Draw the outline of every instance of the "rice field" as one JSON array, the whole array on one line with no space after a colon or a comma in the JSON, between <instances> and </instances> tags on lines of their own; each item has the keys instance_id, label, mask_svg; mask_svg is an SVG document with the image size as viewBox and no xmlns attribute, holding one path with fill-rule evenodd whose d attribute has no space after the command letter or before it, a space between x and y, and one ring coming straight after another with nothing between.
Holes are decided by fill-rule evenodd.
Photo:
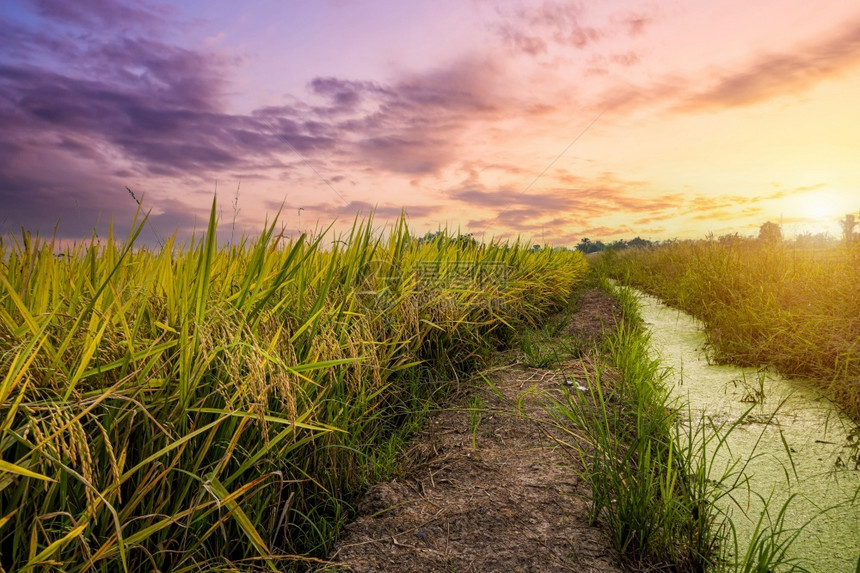
<instances>
[{"instance_id":1,"label":"rice field","mask_svg":"<svg viewBox=\"0 0 860 573\"><path fill-rule=\"evenodd\" d=\"M860 420L860 251L857 246L835 245L828 248L809 249L787 242L766 242L729 236L716 240L683 241L652 248L605 253L596 263L618 280L633 285L702 320L705 325L711 357L718 362L730 362L743 365L771 365L783 375L808 379L834 400L855 420Z\"/></svg>"},{"instance_id":2,"label":"rice field","mask_svg":"<svg viewBox=\"0 0 860 573\"><path fill-rule=\"evenodd\" d=\"M218 246L214 203L206 233L182 244L173 236L158 250L134 245L147 219L137 220L130 235L61 248L53 241L25 235L0 238L0 571L194 571L205 569L240 571L282 571L315 562L349 514L349 500L395 463L397 439L433 400L484 361L490 350L508 345L517 329L535 324L564 305L587 269L579 252L533 249L524 243L482 245L443 233L426 242L414 239L403 219L384 234L358 219L347 235L284 238L271 223L258 237Z\"/></svg>"}]
</instances>

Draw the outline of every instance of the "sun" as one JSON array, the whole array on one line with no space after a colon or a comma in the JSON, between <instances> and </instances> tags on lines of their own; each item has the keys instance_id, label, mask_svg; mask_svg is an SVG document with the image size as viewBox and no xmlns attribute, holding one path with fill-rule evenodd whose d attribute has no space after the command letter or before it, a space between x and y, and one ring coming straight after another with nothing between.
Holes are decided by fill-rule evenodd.
<instances>
[{"instance_id":1,"label":"sun","mask_svg":"<svg viewBox=\"0 0 860 573\"><path fill-rule=\"evenodd\" d=\"M810 218L819 220L829 218L831 218L833 214L833 209L832 204L825 202L819 202L813 201L808 204L807 216Z\"/></svg>"},{"instance_id":2,"label":"sun","mask_svg":"<svg viewBox=\"0 0 860 573\"><path fill-rule=\"evenodd\" d=\"M822 192L818 192L810 195L804 203L805 217L818 220L831 219L839 215L839 210L837 205L830 193Z\"/></svg>"}]
</instances>

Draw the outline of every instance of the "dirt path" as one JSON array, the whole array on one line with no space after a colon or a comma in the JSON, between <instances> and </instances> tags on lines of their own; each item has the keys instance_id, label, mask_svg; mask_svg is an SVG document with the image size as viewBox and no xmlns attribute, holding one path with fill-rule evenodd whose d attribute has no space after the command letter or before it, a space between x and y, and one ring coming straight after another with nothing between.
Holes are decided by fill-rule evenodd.
<instances>
[{"instance_id":1,"label":"dirt path","mask_svg":"<svg viewBox=\"0 0 860 573\"><path fill-rule=\"evenodd\" d=\"M562 572L614 572L623 570L607 533L588 524L587 513L590 491L572 468L577 463L552 437L559 436L543 406L547 396L562 397L562 386L579 383L591 359L567 361L562 372L514 365L497 369L487 374L495 389L484 383L455 399L455 406L431 415L423 431L413 440L410 469L403 478L371 487L359 507L359 516L346 530L329 559L339 565L326 571L381 572L517 572L521 571ZM571 324L572 332L585 339L597 339L603 323L612 323L616 306L599 292L591 291L583 297L580 311Z\"/></svg>"}]
</instances>

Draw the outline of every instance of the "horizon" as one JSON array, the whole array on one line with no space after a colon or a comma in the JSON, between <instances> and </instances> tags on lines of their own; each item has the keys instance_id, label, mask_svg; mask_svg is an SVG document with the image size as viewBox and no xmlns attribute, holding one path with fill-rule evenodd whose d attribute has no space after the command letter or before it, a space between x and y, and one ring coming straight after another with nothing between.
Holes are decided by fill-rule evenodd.
<instances>
[{"instance_id":1,"label":"horizon","mask_svg":"<svg viewBox=\"0 0 860 573\"><path fill-rule=\"evenodd\" d=\"M575 243L553 243L524 235L480 237L445 227L414 233L406 218L407 230L412 239L421 242L441 235L452 240L466 238L482 245L512 246L518 244L531 248L543 248L580 251L584 254L595 254L605 250L635 248L655 248L686 243L737 241L758 243L762 241L759 231L764 224L773 223L779 227L781 235L777 242L792 248L830 248L844 243L844 232L835 235L828 230L815 233L807 231L794 234L782 233L782 225L771 221L766 221L750 233L733 232L720 235L709 233L703 236L680 237L674 236L657 239L638 235L618 237L610 240L599 237L582 237ZM131 235L138 237L131 241L134 252L142 249L157 252L170 243L172 249L184 249L205 242L208 220L194 226L186 235L180 235L177 230L165 233L153 226L149 218L143 223L144 213L139 213L124 235L120 235L112 220L102 233L95 227L87 237L63 238L54 233L45 233L24 228L0 234L0 246L7 242L21 246L20 238L25 236L24 241L35 241L39 244L53 246L55 255L59 255L81 247L104 247L110 239L120 248L127 246ZM385 241L398 227L399 219L376 226L373 213L356 215L350 226L338 230L333 224L325 228L316 227L290 231L286 225L277 225L277 218L255 232L243 231L239 234L225 221L219 207L215 227L215 244L217 248L232 247L255 241L271 227L273 240L278 243L284 240L286 245L294 245L303 235L305 244L312 244L319 240L320 251L330 251L335 244L350 244L344 238L357 225L370 224L372 237Z\"/></svg>"},{"instance_id":2,"label":"horizon","mask_svg":"<svg viewBox=\"0 0 860 573\"><path fill-rule=\"evenodd\" d=\"M185 237L205 229L213 194L218 193L221 235L235 220L235 235L254 235L281 206L287 231L294 234L334 223L335 233L349 227L356 215L374 210L379 227L407 212L410 230L418 236L444 227L482 238L524 238L534 243L574 247L582 238L607 242L638 237L656 241L736 234L754 236L765 221L780 222L784 236L824 233L838 238L840 217L860 211L860 113L852 96L860 91L860 8L833 1L814 6L798 0L749 3L732 0L723 3L620 0L593 5L553 1L453 1L332 0L299 6L260 1L241 7L225 1L176 3L87 0L67 5L56 0L13 0L0 9L0 125L0 236L26 230L50 236L56 224L60 241L82 241L114 220L118 236L126 233L139 203L153 215L140 240L153 245L157 235Z\"/></svg>"}]
</instances>

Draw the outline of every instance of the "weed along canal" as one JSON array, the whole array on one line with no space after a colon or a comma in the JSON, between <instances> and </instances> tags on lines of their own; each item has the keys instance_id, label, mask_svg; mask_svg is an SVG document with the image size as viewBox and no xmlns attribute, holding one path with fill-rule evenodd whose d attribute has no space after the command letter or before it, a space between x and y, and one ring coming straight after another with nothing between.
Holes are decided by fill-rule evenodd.
<instances>
[{"instance_id":1,"label":"weed along canal","mask_svg":"<svg viewBox=\"0 0 860 573\"><path fill-rule=\"evenodd\" d=\"M720 449L711 468L711 478L723 476L727 464L737 463L733 471L741 470L750 480L720 500L721 509L730 511L737 535L738 551L744 554L757 528L776 528L785 531L778 541L784 541L806 524L786 554L808 570L821 572L855 572L860 554L860 474L856 467L858 453L847 447L853 425L825 400L799 382L790 382L758 369L708 364L704 351L705 336L698 321L648 295L638 292L642 317L651 333L651 346L663 364L671 369L667 382L676 397L688 403L693 425L704 417L730 431L724 448ZM763 506L762 499L769 500L767 514L760 523ZM784 522L779 523L780 511L792 495L784 516Z\"/></svg>"}]
</instances>

